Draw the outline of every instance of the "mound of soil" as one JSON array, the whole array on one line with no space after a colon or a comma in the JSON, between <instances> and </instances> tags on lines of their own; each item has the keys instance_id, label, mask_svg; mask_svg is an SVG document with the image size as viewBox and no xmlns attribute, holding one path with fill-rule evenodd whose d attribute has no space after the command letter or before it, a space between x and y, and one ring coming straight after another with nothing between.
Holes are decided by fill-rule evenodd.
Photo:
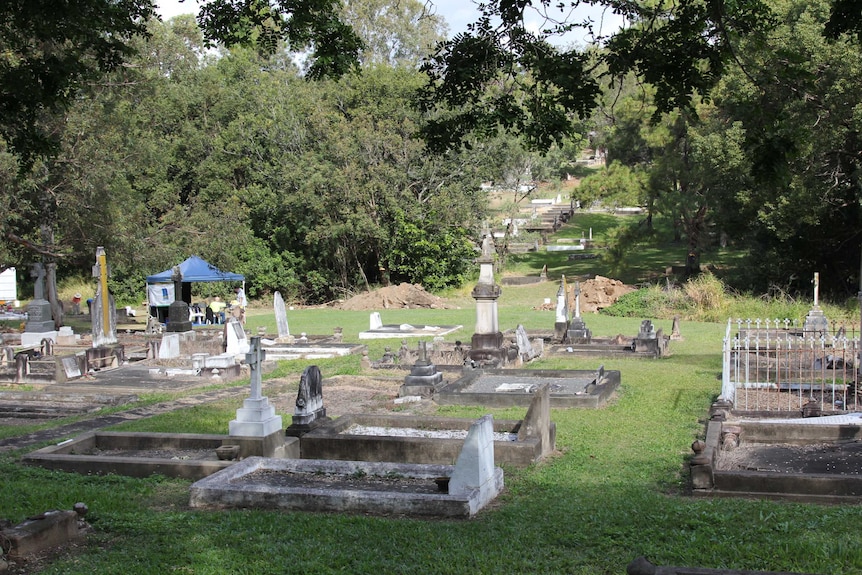
<instances>
[{"instance_id":1,"label":"mound of soil","mask_svg":"<svg viewBox=\"0 0 862 575\"><path fill-rule=\"evenodd\" d=\"M359 294L347 300L336 306L340 309L358 311L367 310L410 308L450 309L456 307L448 304L445 300L426 291L421 285L403 283Z\"/></svg>"},{"instance_id":2,"label":"mound of soil","mask_svg":"<svg viewBox=\"0 0 862 575\"><path fill-rule=\"evenodd\" d=\"M621 296L636 289L620 281L600 276L594 276L596 278L580 282L580 313L593 313L610 306ZM533 308L539 310L554 311L556 307L556 301ZM570 296L570 305L574 306L573 296L574 284L569 282ZM574 311L572 307L569 311Z\"/></svg>"},{"instance_id":3,"label":"mound of soil","mask_svg":"<svg viewBox=\"0 0 862 575\"><path fill-rule=\"evenodd\" d=\"M584 281L580 283L581 296L580 299L580 306L582 313L587 312L596 312L601 309L611 306L618 298L625 294L636 290L631 286L629 286L618 280L612 279L597 275L594 279Z\"/></svg>"}]
</instances>

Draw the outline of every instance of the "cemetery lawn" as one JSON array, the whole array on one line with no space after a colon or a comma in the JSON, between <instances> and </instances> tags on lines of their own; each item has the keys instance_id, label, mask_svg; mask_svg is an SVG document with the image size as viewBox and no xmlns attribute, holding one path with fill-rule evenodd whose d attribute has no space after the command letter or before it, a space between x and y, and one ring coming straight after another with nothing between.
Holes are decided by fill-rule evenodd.
<instances>
[{"instance_id":1,"label":"cemetery lawn","mask_svg":"<svg viewBox=\"0 0 862 575\"><path fill-rule=\"evenodd\" d=\"M543 464L520 470L506 468L504 495L472 520L455 521L263 511L202 511L188 509L188 481L154 477L146 479L85 476L25 467L18 463L19 452L0 456L3 479L0 516L16 521L51 508L70 509L76 501L86 502L93 531L84 544L45 561L41 573L159 574L168 573L220 574L323 573L501 574L512 573L619 574L640 554L658 564L830 574L862 573L862 546L859 541L862 506L836 506L734 499L706 500L688 496L685 466L692 441L703 434L703 418L719 390L720 354L724 323L682 323L683 341L671 343L672 357L660 360L540 360L530 368L596 369L599 363L622 372L622 386L615 400L600 410L553 410L559 454ZM125 430L225 433L239 400L213 403L124 424ZM533 311L531 306L556 292L556 283L533 285L530 297L506 287L500 308L500 326L543 328L553 325L554 311ZM344 328L344 341L353 341L368 324L368 313L321 309L300 309L289 312L291 332L330 333L336 325ZM460 310L383 310L383 323L463 324L465 328L446 339L469 339L475 321L474 308L466 297ZM585 318L594 335L634 334L640 319L591 315ZM524 409L493 410L446 406L437 409L446 416L477 417L489 411L499 418L522 418ZM358 356L318 361L324 376L361 373ZM268 377L296 377L309 362L283 362ZM251 313L248 327L254 334L257 324L275 328L272 313ZM370 357L380 357L386 344L398 348L400 341L371 342ZM657 327L670 330L670 320L657 320Z\"/></svg>"}]
</instances>

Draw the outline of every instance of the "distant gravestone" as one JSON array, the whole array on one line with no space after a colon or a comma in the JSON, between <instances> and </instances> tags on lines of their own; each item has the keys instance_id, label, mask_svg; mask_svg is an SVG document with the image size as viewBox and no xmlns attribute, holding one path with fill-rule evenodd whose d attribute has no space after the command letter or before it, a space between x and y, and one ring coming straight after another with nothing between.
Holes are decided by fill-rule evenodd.
<instances>
[{"instance_id":1,"label":"distant gravestone","mask_svg":"<svg viewBox=\"0 0 862 575\"><path fill-rule=\"evenodd\" d=\"M43 264L37 262L33 267L31 274L34 279L34 297L27 307L27 322L25 326L25 332L29 334L46 334L54 332L55 328L50 303L44 299L44 282L46 273ZM45 335L31 337L32 342L28 341L27 344L34 343L40 341ZM54 334L51 338L56 338L56 334Z\"/></svg>"},{"instance_id":2,"label":"distant gravestone","mask_svg":"<svg viewBox=\"0 0 862 575\"><path fill-rule=\"evenodd\" d=\"M248 339L241 323L236 317L231 317L225 325L224 329L225 343L225 350L227 354L236 355L248 353L250 349Z\"/></svg>"},{"instance_id":3,"label":"distant gravestone","mask_svg":"<svg viewBox=\"0 0 862 575\"><path fill-rule=\"evenodd\" d=\"M292 339L289 330L289 326L286 311L285 304L280 292L276 291L274 295L274 308L278 337L279 342L284 342Z\"/></svg>"},{"instance_id":4,"label":"distant gravestone","mask_svg":"<svg viewBox=\"0 0 862 575\"><path fill-rule=\"evenodd\" d=\"M383 325L381 317L379 312L372 312L370 315L370 330L380 329Z\"/></svg>"},{"instance_id":5,"label":"distant gravestone","mask_svg":"<svg viewBox=\"0 0 862 575\"><path fill-rule=\"evenodd\" d=\"M174 284L174 300L170 305L168 311L168 322L166 330L170 332L186 332L192 330L192 325L189 313L189 305L181 299L182 289L182 273L178 265L172 268L172 274L171 279Z\"/></svg>"},{"instance_id":6,"label":"distant gravestone","mask_svg":"<svg viewBox=\"0 0 862 575\"><path fill-rule=\"evenodd\" d=\"M519 324L516 329L516 339L519 355L523 361L529 361L535 358L536 355L528 335L523 325Z\"/></svg>"}]
</instances>

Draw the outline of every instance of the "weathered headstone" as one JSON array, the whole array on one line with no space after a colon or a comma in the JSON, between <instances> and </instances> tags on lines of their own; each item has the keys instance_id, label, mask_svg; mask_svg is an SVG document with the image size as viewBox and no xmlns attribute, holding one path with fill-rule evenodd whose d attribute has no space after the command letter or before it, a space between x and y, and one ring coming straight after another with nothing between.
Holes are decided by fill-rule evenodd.
<instances>
[{"instance_id":1,"label":"weathered headstone","mask_svg":"<svg viewBox=\"0 0 862 575\"><path fill-rule=\"evenodd\" d=\"M280 292L276 291L274 295L274 309L278 336L277 343L293 343L293 338L290 333L285 305Z\"/></svg>"},{"instance_id":2,"label":"weathered headstone","mask_svg":"<svg viewBox=\"0 0 862 575\"><path fill-rule=\"evenodd\" d=\"M182 274L179 266L173 266L171 279L174 284L174 301L170 304L168 312L168 323L166 329L169 332L186 332L192 330L192 324L190 319L188 303L182 300Z\"/></svg>"},{"instance_id":3,"label":"weathered headstone","mask_svg":"<svg viewBox=\"0 0 862 575\"><path fill-rule=\"evenodd\" d=\"M25 346L38 345L46 337L56 341L56 333L50 304L44 297L44 288L45 270L43 264L37 262L33 267L31 274L34 279L34 297L27 307L27 313L28 319L26 323L24 332L21 336L21 344Z\"/></svg>"},{"instance_id":4,"label":"weathered headstone","mask_svg":"<svg viewBox=\"0 0 862 575\"><path fill-rule=\"evenodd\" d=\"M97 279L96 293L91 305L92 347L97 348L117 344L116 327L116 311L113 297L108 290L108 278L109 272L105 250L101 246L96 249L96 261L93 267L93 277Z\"/></svg>"},{"instance_id":5,"label":"weathered headstone","mask_svg":"<svg viewBox=\"0 0 862 575\"><path fill-rule=\"evenodd\" d=\"M326 416L326 409L323 404L322 383L322 375L317 365L307 366L302 374L297 395L292 423L284 432L289 436L299 437L310 431L324 422L330 420Z\"/></svg>"},{"instance_id":6,"label":"weathered headstone","mask_svg":"<svg viewBox=\"0 0 862 575\"><path fill-rule=\"evenodd\" d=\"M372 312L370 315L370 330L380 329L383 325L381 317L379 312Z\"/></svg>"},{"instance_id":7,"label":"weathered headstone","mask_svg":"<svg viewBox=\"0 0 862 575\"><path fill-rule=\"evenodd\" d=\"M253 337L246 358L246 363L250 369L250 397L244 400L243 407L237 410L236 419L229 422L229 436L264 437L274 434L281 436L282 424L282 417L275 414L275 408L268 403L268 398L262 395L262 367L266 352L261 348L260 337Z\"/></svg>"},{"instance_id":8,"label":"weathered headstone","mask_svg":"<svg viewBox=\"0 0 862 575\"><path fill-rule=\"evenodd\" d=\"M519 355L523 361L527 362L533 359L537 356L527 333L523 325L519 324L516 329L516 342L518 349Z\"/></svg>"},{"instance_id":9,"label":"weathered headstone","mask_svg":"<svg viewBox=\"0 0 862 575\"><path fill-rule=\"evenodd\" d=\"M174 359L180 357L180 337L178 333L163 333L161 344L158 349L158 358L162 360L169 359Z\"/></svg>"},{"instance_id":10,"label":"weathered headstone","mask_svg":"<svg viewBox=\"0 0 862 575\"><path fill-rule=\"evenodd\" d=\"M494 461L493 419L490 414L484 416L471 425L463 447L456 461L455 467L449 481L448 488L448 494L462 496L470 494L476 489L479 493L479 500L485 502L496 496L502 483L502 474L495 469Z\"/></svg>"}]
</instances>

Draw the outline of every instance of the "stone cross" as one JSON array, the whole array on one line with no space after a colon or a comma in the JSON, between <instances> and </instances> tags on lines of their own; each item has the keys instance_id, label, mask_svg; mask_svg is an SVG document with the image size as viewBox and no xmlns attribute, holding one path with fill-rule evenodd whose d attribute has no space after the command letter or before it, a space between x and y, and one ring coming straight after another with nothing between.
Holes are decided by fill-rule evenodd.
<instances>
[{"instance_id":1,"label":"stone cross","mask_svg":"<svg viewBox=\"0 0 862 575\"><path fill-rule=\"evenodd\" d=\"M261 369L265 356L265 351L260 344L261 339L259 336L251 337L251 342L249 350L245 357L246 363L249 366L251 373L250 381L251 385L251 392L250 399L257 400L262 398L262 384Z\"/></svg>"},{"instance_id":2,"label":"stone cross","mask_svg":"<svg viewBox=\"0 0 862 575\"><path fill-rule=\"evenodd\" d=\"M44 281L46 273L42 263L37 263L33 265L31 272L31 277L35 278L34 289L34 300L44 300Z\"/></svg>"},{"instance_id":3,"label":"stone cross","mask_svg":"<svg viewBox=\"0 0 862 575\"><path fill-rule=\"evenodd\" d=\"M173 266L172 271L171 279L174 284L174 297L175 301L181 299L182 289L182 274L179 266Z\"/></svg>"}]
</instances>

